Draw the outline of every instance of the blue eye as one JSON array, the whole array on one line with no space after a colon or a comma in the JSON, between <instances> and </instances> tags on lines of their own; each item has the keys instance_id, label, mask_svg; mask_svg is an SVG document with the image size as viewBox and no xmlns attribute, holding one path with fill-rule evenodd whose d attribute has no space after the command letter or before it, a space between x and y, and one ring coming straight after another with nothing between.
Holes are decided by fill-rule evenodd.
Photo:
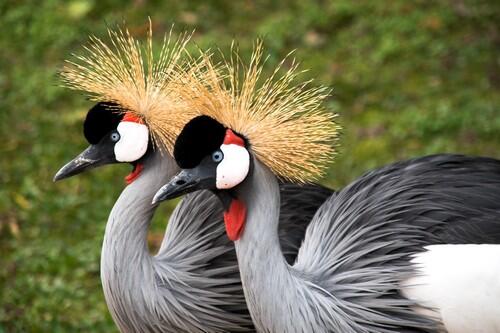
<instances>
[{"instance_id":1,"label":"blue eye","mask_svg":"<svg viewBox=\"0 0 500 333\"><path fill-rule=\"evenodd\" d=\"M217 163L221 161L224 157L224 155L222 151L220 150L218 150L212 153L212 160Z\"/></svg>"},{"instance_id":2,"label":"blue eye","mask_svg":"<svg viewBox=\"0 0 500 333\"><path fill-rule=\"evenodd\" d=\"M114 131L113 131L110 136L111 140L114 142L120 141L119 140L120 138L120 134L118 132Z\"/></svg>"}]
</instances>

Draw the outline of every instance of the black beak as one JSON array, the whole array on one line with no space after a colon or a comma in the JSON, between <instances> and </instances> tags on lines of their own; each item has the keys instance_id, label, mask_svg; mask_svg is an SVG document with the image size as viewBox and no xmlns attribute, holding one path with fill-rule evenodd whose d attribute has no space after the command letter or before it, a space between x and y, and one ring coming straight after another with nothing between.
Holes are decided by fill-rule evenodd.
<instances>
[{"instance_id":1,"label":"black beak","mask_svg":"<svg viewBox=\"0 0 500 333\"><path fill-rule=\"evenodd\" d=\"M204 189L215 189L216 182L215 179L214 170L201 166L199 166L192 169L185 169L171 179L171 181L162 187L155 195L151 204L156 204L160 202L178 197L185 194Z\"/></svg>"},{"instance_id":2,"label":"black beak","mask_svg":"<svg viewBox=\"0 0 500 333\"><path fill-rule=\"evenodd\" d=\"M116 163L113 151L110 152L109 149L105 149L99 144L91 145L80 154L61 168L56 174L52 180L56 181L70 177L78 174L90 169L103 165L112 163Z\"/></svg>"}]
</instances>

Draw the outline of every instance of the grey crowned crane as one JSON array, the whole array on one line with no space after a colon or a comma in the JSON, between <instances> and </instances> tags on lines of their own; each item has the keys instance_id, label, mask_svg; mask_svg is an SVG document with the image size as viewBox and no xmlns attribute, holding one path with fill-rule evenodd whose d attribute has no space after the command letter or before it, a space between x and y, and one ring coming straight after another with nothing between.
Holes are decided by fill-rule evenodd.
<instances>
[{"instance_id":1,"label":"grey crowned crane","mask_svg":"<svg viewBox=\"0 0 500 333\"><path fill-rule=\"evenodd\" d=\"M322 94L302 84L292 85L293 68L281 77L265 80L261 90L255 87L262 69L259 61L261 52L259 48L241 77L232 64L227 64L227 73L213 73L212 93L192 100L193 108L199 108L203 114L191 120L178 136L174 148L174 157L183 170L156 194L154 203L201 189L210 189L219 197L224 207L227 232L234 241L248 308L257 330L263 332L340 332L345 333L374 332L500 332L500 161L489 158L442 154L398 162L370 172L353 182L326 201L316 213L308 227L296 261L291 265L284 259L277 237L280 196L277 176L301 182L309 180L319 172L332 153L331 139L337 133L330 116L321 107ZM224 75L229 75L230 84L226 84Z\"/></svg>"},{"instance_id":2,"label":"grey crowned crane","mask_svg":"<svg viewBox=\"0 0 500 333\"><path fill-rule=\"evenodd\" d=\"M188 196L177 206L170 219L160 248L156 256L148 253L147 234L156 206L151 206L151 201L158 188L180 170L165 147L159 140L153 141L160 129L163 135L174 137L189 118L189 110L182 109L172 96L179 87L173 83L182 75L187 75L177 65L187 39L182 39L175 43L166 42L161 53L166 56L155 63L152 58L147 58L149 71L143 67L141 47L127 32L110 32L113 49L95 37L88 49L89 55L79 58L84 61L71 65L61 73L70 87L91 93L94 99L111 101L99 102L88 112L84 124L84 134L90 146L58 172L54 179L59 180L105 164L131 163L134 171L126 177L127 185L113 207L106 226L101 258L101 278L106 302L114 320L121 332L246 332L254 330L245 303L233 244L226 236L222 222L222 210L216 197L206 191ZM319 187L284 184L281 189L284 197L281 233L280 240L290 262L295 259L306 226L318 206L331 194L330 190ZM145 53L152 54L150 39ZM298 205L301 211L294 209Z\"/></svg>"}]
</instances>

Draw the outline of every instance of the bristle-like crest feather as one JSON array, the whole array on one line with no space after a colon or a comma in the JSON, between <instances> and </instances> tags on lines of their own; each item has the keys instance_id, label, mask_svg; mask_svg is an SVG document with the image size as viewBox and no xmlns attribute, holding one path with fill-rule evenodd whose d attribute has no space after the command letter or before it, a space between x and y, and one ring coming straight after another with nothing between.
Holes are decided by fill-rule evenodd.
<instances>
[{"instance_id":1,"label":"bristle-like crest feather","mask_svg":"<svg viewBox=\"0 0 500 333\"><path fill-rule=\"evenodd\" d=\"M165 35L160 51L156 57L153 52L152 28L150 21L147 40L142 44L132 36L127 29L108 30L109 43L105 43L102 39L92 36L88 45L84 47L84 54L75 55L75 60L68 61L61 74L64 84L70 88L86 92L95 101L107 101L117 103L124 111L131 112L145 121L151 131L153 139L158 144L162 144L171 151L176 138L182 127L194 116L183 105L177 89L182 89L180 82L187 81L181 77L199 69L201 65L196 59L191 58L185 50L186 45L193 34L183 33L178 37L174 39L172 29Z\"/></svg>"},{"instance_id":2,"label":"bristle-like crest feather","mask_svg":"<svg viewBox=\"0 0 500 333\"><path fill-rule=\"evenodd\" d=\"M325 87L311 87L310 82L294 83L300 73L297 62L293 61L288 70L281 74L287 56L267 79L262 79L264 66L262 41L258 41L248 65L244 66L236 49L230 59L223 62L222 66L213 64L210 57L205 57L204 69L189 77L192 82L187 83L184 91L186 99L191 104L190 109L195 109L201 114L208 115L239 134L244 135L251 145L251 149L258 159L272 169L275 174L284 179L297 182L310 182L322 175L334 154L334 145L337 139L339 127L334 121L335 115L324 108L324 103L331 91Z\"/></svg>"}]
</instances>

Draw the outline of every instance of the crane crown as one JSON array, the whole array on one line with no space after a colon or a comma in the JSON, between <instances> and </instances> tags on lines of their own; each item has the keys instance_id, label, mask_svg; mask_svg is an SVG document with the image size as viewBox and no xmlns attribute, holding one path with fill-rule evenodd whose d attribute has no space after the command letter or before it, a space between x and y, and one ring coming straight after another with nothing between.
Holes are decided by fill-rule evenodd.
<instances>
[{"instance_id":1,"label":"crane crown","mask_svg":"<svg viewBox=\"0 0 500 333\"><path fill-rule=\"evenodd\" d=\"M298 71L298 64L293 60L289 69L280 74L288 57L283 60L267 78L263 78L264 63L262 41L258 40L255 45L249 64L245 65L238 54L238 50L233 45L231 58L215 65L212 59L206 55L202 71L197 71L195 75L188 78L192 80L182 92L183 98L191 110L195 110L201 115L209 116L240 135L244 136L250 148L257 158L271 169L280 178L297 182L309 182L321 176L334 154L334 144L337 140L339 127L334 121L335 115L324 108L324 102L331 90L323 86L311 87L310 81L296 83L297 76L303 71Z\"/></svg>"},{"instance_id":2,"label":"crane crown","mask_svg":"<svg viewBox=\"0 0 500 333\"><path fill-rule=\"evenodd\" d=\"M67 62L60 74L64 83L69 88L86 92L92 100L117 104L116 112L125 112L139 118L148 126L152 139L157 143L162 144L171 152L176 138L182 128L195 114L186 109L177 90L182 89L183 76L188 75L201 67L201 62L190 57L185 48L192 35L184 32L174 39L172 31L164 36L163 42L157 57L153 52L152 30L150 21L147 39L142 43L132 37L127 29L108 30L109 42L105 43L102 39L91 35L89 43L80 55L73 54L75 59Z\"/></svg>"}]
</instances>

